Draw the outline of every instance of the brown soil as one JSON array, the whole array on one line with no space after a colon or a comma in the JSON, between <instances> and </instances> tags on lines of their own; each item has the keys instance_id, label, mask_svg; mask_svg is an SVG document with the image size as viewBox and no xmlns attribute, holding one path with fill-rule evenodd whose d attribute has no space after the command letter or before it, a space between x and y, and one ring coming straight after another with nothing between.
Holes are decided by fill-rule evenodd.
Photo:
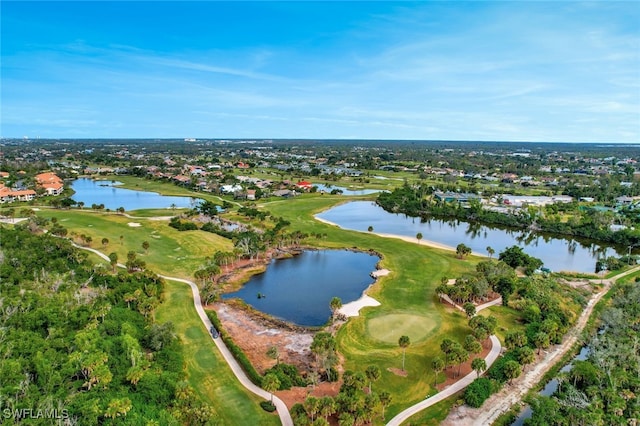
<instances>
[{"instance_id":1,"label":"brown soil","mask_svg":"<svg viewBox=\"0 0 640 426\"><path fill-rule=\"evenodd\" d=\"M463 363L459 370L457 365L450 367L442 372L439 376L440 378L442 374L445 374L446 380L444 381L439 381L436 387L438 390L442 390L461 379L463 377L472 372L471 363L474 358L486 358L491 349L491 343L489 339L486 339L486 341L482 342L483 349L480 354L472 354L467 362ZM458 375L458 371L461 373Z\"/></svg>"},{"instance_id":2,"label":"brown soil","mask_svg":"<svg viewBox=\"0 0 640 426\"><path fill-rule=\"evenodd\" d=\"M405 377L407 376L407 372L404 370L396 368L390 368L387 368L388 371L398 376Z\"/></svg>"}]
</instances>

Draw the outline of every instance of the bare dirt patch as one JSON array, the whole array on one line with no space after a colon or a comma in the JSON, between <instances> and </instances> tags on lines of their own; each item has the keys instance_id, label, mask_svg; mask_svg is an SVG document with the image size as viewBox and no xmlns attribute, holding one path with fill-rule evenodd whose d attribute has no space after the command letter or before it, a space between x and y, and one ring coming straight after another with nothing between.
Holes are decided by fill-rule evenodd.
<instances>
[{"instance_id":1,"label":"bare dirt patch","mask_svg":"<svg viewBox=\"0 0 640 426\"><path fill-rule=\"evenodd\" d=\"M390 367L386 370L398 376L405 377L407 377L407 372L404 370Z\"/></svg>"},{"instance_id":2,"label":"bare dirt patch","mask_svg":"<svg viewBox=\"0 0 640 426\"><path fill-rule=\"evenodd\" d=\"M280 356L280 362L295 365L301 373L309 370L314 359L310 349L314 333L292 326L288 329L282 327L274 321L264 318L245 310L222 303L216 303L211 306L216 312L224 328L229 334L233 340L245 353L258 372L262 374L277 362L273 359L268 357L266 353L273 345L278 348Z\"/></svg>"}]
</instances>

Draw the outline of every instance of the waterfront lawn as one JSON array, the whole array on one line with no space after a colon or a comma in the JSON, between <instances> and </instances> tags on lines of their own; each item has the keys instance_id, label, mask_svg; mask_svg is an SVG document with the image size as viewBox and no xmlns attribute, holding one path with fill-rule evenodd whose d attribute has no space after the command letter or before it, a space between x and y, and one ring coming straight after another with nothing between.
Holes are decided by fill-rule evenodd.
<instances>
[{"instance_id":1,"label":"waterfront lawn","mask_svg":"<svg viewBox=\"0 0 640 426\"><path fill-rule=\"evenodd\" d=\"M436 392L432 387L434 379L430 364L434 356L441 356L440 343L445 336L462 342L465 336L470 333L465 315L439 303L434 291L442 276L452 278L473 270L480 259L472 256L465 260L456 259L455 253L428 247L424 242L420 245L406 242L399 239L379 237L372 233L346 231L314 220L313 215L343 201L344 197L318 196L268 203L263 206L275 215L283 217L291 222L291 229L298 229L304 232L327 234L326 238L309 240L318 245L328 247L344 247L378 251L384 258L379 265L392 271L387 277L382 277L367 293L381 303L380 307L361 309L359 317L351 318L339 331L337 335L339 350L344 357L345 370L363 371L370 365L377 365L382 371L382 377L373 385L374 389L384 389L392 394L392 402L385 415L388 420L403 409ZM402 369L402 350L398 345L396 336L408 335L412 343L406 350L405 366L407 377L397 375L387 369ZM404 322L396 321L403 315L411 320ZM416 329L416 323L426 327L427 331Z\"/></svg>"},{"instance_id":2,"label":"waterfront lawn","mask_svg":"<svg viewBox=\"0 0 640 426\"><path fill-rule=\"evenodd\" d=\"M148 268L157 273L184 278L191 279L195 270L199 269L207 257L212 256L215 251L232 249L231 241L218 235L202 231L188 231L180 232L168 226L168 221L156 221L141 219L132 219L118 214L81 210L43 210L37 212L38 215L48 218L57 218L58 222L68 230L68 238L74 233L78 242L80 235L84 234L92 237L90 246L106 254L113 252L117 253L119 263L126 263L128 251L134 251L140 259L146 262ZM150 245L147 253L142 247L143 241L148 241ZM102 238L107 238L110 242L105 246L101 245ZM140 227L131 227L128 223L140 223Z\"/></svg>"},{"instance_id":3,"label":"waterfront lawn","mask_svg":"<svg viewBox=\"0 0 640 426\"><path fill-rule=\"evenodd\" d=\"M274 414L267 414L259 405L261 399L244 389L228 367L202 323L193 306L193 300L190 287L185 284L172 281L166 281L165 288L165 301L157 308L156 317L158 323L171 322L175 325L175 332L183 344L186 373L188 382L203 400L214 407L221 424L230 425L234 424L251 425L276 425L280 424L278 416Z\"/></svg>"}]
</instances>

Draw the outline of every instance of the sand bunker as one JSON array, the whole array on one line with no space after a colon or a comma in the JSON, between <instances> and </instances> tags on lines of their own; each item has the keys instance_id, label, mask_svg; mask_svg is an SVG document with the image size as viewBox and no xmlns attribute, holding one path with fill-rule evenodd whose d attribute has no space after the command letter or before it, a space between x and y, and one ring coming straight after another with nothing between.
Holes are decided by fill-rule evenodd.
<instances>
[{"instance_id":1,"label":"sand bunker","mask_svg":"<svg viewBox=\"0 0 640 426\"><path fill-rule=\"evenodd\" d=\"M364 307L371 306L379 306L380 302L367 295L363 295L362 297L357 300L343 305L339 310L340 313L348 317L354 317L359 315L359 310Z\"/></svg>"},{"instance_id":2,"label":"sand bunker","mask_svg":"<svg viewBox=\"0 0 640 426\"><path fill-rule=\"evenodd\" d=\"M141 227L141 224L136 222L130 222L129 221L128 226L133 227Z\"/></svg>"}]
</instances>

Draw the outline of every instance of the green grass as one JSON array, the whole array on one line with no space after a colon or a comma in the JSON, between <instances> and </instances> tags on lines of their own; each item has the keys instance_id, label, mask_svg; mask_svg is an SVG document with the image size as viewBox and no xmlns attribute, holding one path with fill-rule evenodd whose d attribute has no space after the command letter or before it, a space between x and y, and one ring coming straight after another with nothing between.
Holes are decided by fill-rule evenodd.
<instances>
[{"instance_id":1,"label":"green grass","mask_svg":"<svg viewBox=\"0 0 640 426\"><path fill-rule=\"evenodd\" d=\"M498 326L496 330L496 335L503 343L507 333L515 331L524 331L526 327L521 320L521 313L513 308L497 305L483 310L479 312L479 315L487 316L491 315L498 319Z\"/></svg>"},{"instance_id":2,"label":"green grass","mask_svg":"<svg viewBox=\"0 0 640 426\"><path fill-rule=\"evenodd\" d=\"M223 424L270 425L280 424L278 416L274 414L268 414L259 406L260 398L245 390L240 384L226 364L194 309L192 296L190 288L185 284L166 281L165 300L157 309L156 318L158 322L162 323L170 321L175 325L176 334L183 343L185 364L188 381L202 399L213 406Z\"/></svg>"},{"instance_id":3,"label":"green grass","mask_svg":"<svg viewBox=\"0 0 640 426\"><path fill-rule=\"evenodd\" d=\"M379 237L371 233L342 230L315 220L313 215L340 203L356 199L374 199L375 196L350 197L325 195L304 195L290 200L272 199L258 202L259 208L267 210L277 217L283 217L291 222L288 231L298 230L311 234L327 234L323 239L308 238L308 244L329 248L354 248L377 251L382 257L380 267L392 270L391 274L382 278L369 290L368 294L382 303L380 307L361 309L360 316L349 320L337 333L338 348L344 359L344 369L363 371L370 365L377 365L383 374L373 387L391 392L393 400L385 416L389 419L405 408L435 393L433 386L434 376L429 366L434 356L441 356L440 341L446 337L462 341L470 331L464 314L440 304L433 291L443 277L450 278L473 271L480 258L472 256L465 260L457 260L454 253L396 239ZM129 219L115 214L53 210L39 212L41 216L58 218L62 225L79 234L83 233L93 236L92 246L106 253L116 251L122 261L128 250L135 250L152 270L169 275L189 278L204 259L218 249L228 250L231 246L230 241L202 231L179 232L167 226L167 222ZM167 299L158 312L158 318L164 321L171 319L180 328L179 333L188 346L186 359L190 380L202 395L218 404L226 398L225 392L233 392L239 385L233 381L228 384L218 382L217 374L232 374L226 367L220 367L211 375L213 361L206 361L208 336L202 326L191 322L188 315L194 315L189 289L171 283L167 287ZM195 196L192 192L170 184L125 177L127 187L176 195ZM398 347L397 338L402 334L409 336L412 344L406 349L406 377L398 376L387 369L402 367L402 349ZM431 408L421 415L441 420L448 410L446 403ZM152 245L146 255L140 244L146 240ZM109 245L103 249L100 242L103 236L109 238ZM127 222L139 222L142 226L137 228L129 227ZM124 236L122 246L119 241L120 234ZM196 193L204 199L208 194Z\"/></svg>"},{"instance_id":4,"label":"green grass","mask_svg":"<svg viewBox=\"0 0 640 426\"><path fill-rule=\"evenodd\" d=\"M345 370L363 371L370 365L376 365L383 371L380 379L373 387L391 392L393 400L387 411L387 420L403 409L436 392L432 387L434 377L429 367L432 358L441 355L439 346L442 339L448 337L462 341L470 331L464 314L445 307L437 301L434 290L443 276L452 277L472 271L479 259L474 257L464 260L457 260L454 253L405 242L399 239L383 238L370 233L347 231L314 220L312 215L344 201L344 197L315 196L307 198L267 203L264 208L292 222L291 228L310 233L327 233L326 239L310 240L319 245L327 247L357 247L365 250L372 249L384 256L379 265L392 271L390 275L381 278L367 293L382 303L380 307L362 309L359 317L351 318L339 331L337 335L339 350L344 357ZM402 326L403 333L409 336L412 344L407 348L405 366L408 377L402 377L390 372L387 368L402 368L402 349L397 345L396 333L387 331L397 322L400 314L413 321Z\"/></svg>"},{"instance_id":5,"label":"green grass","mask_svg":"<svg viewBox=\"0 0 640 426\"><path fill-rule=\"evenodd\" d=\"M396 344L401 336L405 335L410 336L413 342L418 342L424 340L433 330L437 326L437 321L425 315L415 315L403 313L389 314L376 317L368 321L366 325L368 334L375 339L379 340L386 343Z\"/></svg>"},{"instance_id":6,"label":"green grass","mask_svg":"<svg viewBox=\"0 0 640 426\"><path fill-rule=\"evenodd\" d=\"M106 254L116 252L120 263L125 263L128 251L134 251L140 259L146 262L148 268L158 273L185 278L192 278L193 274L204 262L206 257L211 256L216 250L229 250L233 247L230 241L215 234L202 231L190 231L180 232L168 226L168 221L155 221L140 219L132 219L113 213L102 213L86 210L43 210L36 213L40 216L51 218L57 218L60 224L68 229L70 237L72 232L78 235L86 234L92 237L91 247L99 250ZM151 245L147 253L142 247L143 240ZM102 238L107 238L110 242L105 246L101 245ZM140 227L131 227L128 223L140 223Z\"/></svg>"}]
</instances>

